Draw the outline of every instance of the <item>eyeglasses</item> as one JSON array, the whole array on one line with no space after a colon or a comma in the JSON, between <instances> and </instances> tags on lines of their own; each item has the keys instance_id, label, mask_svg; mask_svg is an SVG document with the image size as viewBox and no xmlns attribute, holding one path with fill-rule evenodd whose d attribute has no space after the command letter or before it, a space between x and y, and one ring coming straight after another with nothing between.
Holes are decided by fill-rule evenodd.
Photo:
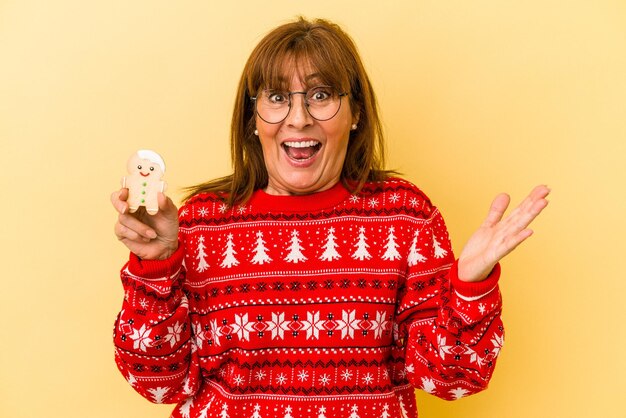
<instances>
[{"instance_id":1,"label":"eyeglasses","mask_svg":"<svg viewBox=\"0 0 626 418\"><path fill-rule=\"evenodd\" d=\"M285 120L290 112L292 105L292 96L298 94L304 95L305 107L310 116L319 121L324 121L332 119L339 111L341 106L341 98L349 93L338 93L333 87L327 86L318 86L305 91L296 91L292 92L280 91L269 89L263 90L256 96L251 98L255 103L255 109L258 116L264 121L271 124L276 124Z\"/></svg>"}]
</instances>

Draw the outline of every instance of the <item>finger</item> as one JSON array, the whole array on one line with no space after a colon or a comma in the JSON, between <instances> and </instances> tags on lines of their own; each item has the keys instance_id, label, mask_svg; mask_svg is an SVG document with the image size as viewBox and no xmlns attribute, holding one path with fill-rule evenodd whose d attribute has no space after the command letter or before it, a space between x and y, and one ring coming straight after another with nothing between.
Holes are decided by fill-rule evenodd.
<instances>
[{"instance_id":1,"label":"finger","mask_svg":"<svg viewBox=\"0 0 626 418\"><path fill-rule=\"evenodd\" d=\"M170 198L160 191L157 196L159 207L159 209L164 211L167 212L172 212L177 214L178 210L176 206Z\"/></svg>"},{"instance_id":2,"label":"finger","mask_svg":"<svg viewBox=\"0 0 626 418\"><path fill-rule=\"evenodd\" d=\"M538 185L532 190L530 195L533 196L534 200L536 200L544 198L551 192L551 190L548 186L544 185Z\"/></svg>"},{"instance_id":3,"label":"finger","mask_svg":"<svg viewBox=\"0 0 626 418\"><path fill-rule=\"evenodd\" d=\"M494 199L492 203L487 216L484 222L483 221L483 226L490 227L498 223L502 218L510 202L510 196L505 193L501 193Z\"/></svg>"},{"instance_id":4,"label":"finger","mask_svg":"<svg viewBox=\"0 0 626 418\"><path fill-rule=\"evenodd\" d=\"M149 239L153 239L157 237L156 231L133 216L131 215L123 214L118 217L118 221L120 225L128 229L137 233L141 237Z\"/></svg>"},{"instance_id":5,"label":"finger","mask_svg":"<svg viewBox=\"0 0 626 418\"><path fill-rule=\"evenodd\" d=\"M171 203L171 199L161 192L158 192L157 197L157 199L159 210L166 210L170 209L170 202L173 206L173 202Z\"/></svg>"},{"instance_id":6,"label":"finger","mask_svg":"<svg viewBox=\"0 0 626 418\"><path fill-rule=\"evenodd\" d=\"M516 229L521 230L525 229L545 208L549 202L545 198L549 192L549 190L540 190L535 193L535 190L522 205L510 213L510 224L514 225Z\"/></svg>"},{"instance_id":7,"label":"finger","mask_svg":"<svg viewBox=\"0 0 626 418\"><path fill-rule=\"evenodd\" d=\"M536 217L547 204L546 196L550 193L550 189L543 185L535 187L523 201L518 206L514 208L504 220L502 224L513 228L519 230L526 228L531 221Z\"/></svg>"},{"instance_id":8,"label":"finger","mask_svg":"<svg viewBox=\"0 0 626 418\"><path fill-rule=\"evenodd\" d=\"M529 229L524 229L517 234L509 237L505 240L504 247L502 250L502 254L500 258L504 257L511 252L516 248L523 242L533 234L533 230Z\"/></svg>"},{"instance_id":9,"label":"finger","mask_svg":"<svg viewBox=\"0 0 626 418\"><path fill-rule=\"evenodd\" d=\"M110 199L112 204L116 210L121 214L128 213L128 203L126 202L128 198L128 189L123 188L119 190L112 193Z\"/></svg>"},{"instance_id":10,"label":"finger","mask_svg":"<svg viewBox=\"0 0 626 418\"><path fill-rule=\"evenodd\" d=\"M550 192L550 190L547 186L543 185L539 185L534 188L519 206L521 210L527 210L531 208L534 204L536 202L540 200L544 200Z\"/></svg>"},{"instance_id":11,"label":"finger","mask_svg":"<svg viewBox=\"0 0 626 418\"><path fill-rule=\"evenodd\" d=\"M118 222L115 226L114 230L115 234L119 240L123 242L128 246L129 246L131 242L143 242L145 243L150 242L150 239L140 235L138 232L125 226Z\"/></svg>"},{"instance_id":12,"label":"finger","mask_svg":"<svg viewBox=\"0 0 626 418\"><path fill-rule=\"evenodd\" d=\"M545 199L541 199L533 203L533 205L523 212L521 212L516 223L517 227L521 230L526 229L543 210L547 206L549 202Z\"/></svg>"}]
</instances>

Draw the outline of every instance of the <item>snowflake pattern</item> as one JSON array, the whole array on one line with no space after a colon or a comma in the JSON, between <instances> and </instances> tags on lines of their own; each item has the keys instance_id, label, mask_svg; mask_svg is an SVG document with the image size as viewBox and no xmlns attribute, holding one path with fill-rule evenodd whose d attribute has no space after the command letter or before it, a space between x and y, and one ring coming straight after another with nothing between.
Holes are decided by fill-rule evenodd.
<instances>
[{"instance_id":1,"label":"snowflake pattern","mask_svg":"<svg viewBox=\"0 0 626 418\"><path fill-rule=\"evenodd\" d=\"M329 374L322 374L319 379L319 381L320 385L325 386L326 386L330 383L331 379Z\"/></svg>"},{"instance_id":2,"label":"snowflake pattern","mask_svg":"<svg viewBox=\"0 0 626 418\"><path fill-rule=\"evenodd\" d=\"M280 385L286 384L284 383L287 382L287 375L283 373L281 373L277 376L276 381L276 383Z\"/></svg>"},{"instance_id":3,"label":"snowflake pattern","mask_svg":"<svg viewBox=\"0 0 626 418\"><path fill-rule=\"evenodd\" d=\"M139 329L133 329L132 333L130 337L133 341L133 348L138 349L144 352L152 345L153 339L149 336L152 330L145 325L147 324L143 324Z\"/></svg>"},{"instance_id":4,"label":"snowflake pattern","mask_svg":"<svg viewBox=\"0 0 626 418\"><path fill-rule=\"evenodd\" d=\"M372 374L370 373L366 373L362 378L362 382L366 385L370 385L374 379Z\"/></svg>"},{"instance_id":5,"label":"snowflake pattern","mask_svg":"<svg viewBox=\"0 0 626 418\"><path fill-rule=\"evenodd\" d=\"M172 326L168 326L167 329L168 333L165 335L164 340L167 344L168 341L170 343L170 347L174 347L180 341L182 333L184 329L184 323L177 322Z\"/></svg>"},{"instance_id":6,"label":"snowflake pattern","mask_svg":"<svg viewBox=\"0 0 626 418\"><path fill-rule=\"evenodd\" d=\"M317 340L323 336L344 339L354 339L359 335L371 335L375 340L379 340L390 334L392 325L387 312L377 310L373 314L369 312L363 312L357 316L357 309L342 310L340 315L330 313L324 318L319 311L308 311L305 315L293 317L289 320L285 311L272 312L269 319L265 319L261 316L248 313L234 313L232 317L223 317L211 320L207 331L198 326L194 330L198 346L202 348L202 342L206 340L216 345L220 345L222 338L230 339L235 338L243 342L250 342L253 338L260 339L268 337L272 340L284 340L288 338L306 338L306 340Z\"/></svg>"}]
</instances>

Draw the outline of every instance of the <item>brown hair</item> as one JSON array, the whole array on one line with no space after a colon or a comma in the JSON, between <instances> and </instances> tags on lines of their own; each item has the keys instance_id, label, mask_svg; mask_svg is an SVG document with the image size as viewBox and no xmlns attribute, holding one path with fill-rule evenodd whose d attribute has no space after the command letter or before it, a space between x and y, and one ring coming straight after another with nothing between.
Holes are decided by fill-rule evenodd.
<instances>
[{"instance_id":1,"label":"brown hair","mask_svg":"<svg viewBox=\"0 0 626 418\"><path fill-rule=\"evenodd\" d=\"M370 82L353 41L338 25L322 19L310 21L300 17L296 21L279 26L266 35L252 52L244 68L239 84L232 118L230 143L233 174L201 184L187 188L187 199L201 192L213 192L223 196L230 205L245 203L256 190L268 186L268 176L260 142L254 134L255 126L254 106L250 98L263 88L284 86L284 69L286 64L293 63L293 71L299 71L299 64L313 68L323 83L342 89L348 94L353 115L359 115L358 128L350 132L350 138L340 180L352 193L357 193L366 181L378 181L386 179L393 172L384 170L384 139L375 96Z\"/></svg>"}]
</instances>

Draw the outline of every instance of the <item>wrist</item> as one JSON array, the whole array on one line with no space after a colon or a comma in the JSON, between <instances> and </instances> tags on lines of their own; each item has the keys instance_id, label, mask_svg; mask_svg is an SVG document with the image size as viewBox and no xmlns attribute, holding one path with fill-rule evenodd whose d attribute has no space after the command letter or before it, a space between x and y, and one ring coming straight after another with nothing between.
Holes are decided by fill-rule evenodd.
<instances>
[{"instance_id":1,"label":"wrist","mask_svg":"<svg viewBox=\"0 0 626 418\"><path fill-rule=\"evenodd\" d=\"M495 265L488 276L484 280L472 282L461 280L459 276L459 260L452 265L449 275L453 289L465 300L476 300L492 292L497 286L501 272L501 268L499 263Z\"/></svg>"},{"instance_id":2,"label":"wrist","mask_svg":"<svg viewBox=\"0 0 626 418\"><path fill-rule=\"evenodd\" d=\"M177 248L168 258L166 252L161 255L165 258L154 258L148 259L142 258L131 252L128 264L129 270L133 275L147 279L155 279L162 278L166 276L170 276L178 271L181 267L184 256L184 245L182 242L177 244Z\"/></svg>"},{"instance_id":3,"label":"wrist","mask_svg":"<svg viewBox=\"0 0 626 418\"><path fill-rule=\"evenodd\" d=\"M163 261L161 260L166 260L172 257L173 254L177 251L178 247L178 241L175 241L175 242L167 247L164 253L161 254L157 259Z\"/></svg>"},{"instance_id":4,"label":"wrist","mask_svg":"<svg viewBox=\"0 0 626 418\"><path fill-rule=\"evenodd\" d=\"M496 264L484 265L480 267L477 267L476 264L462 258L459 258L457 263L458 267L458 279L464 282L473 283L482 281L488 278L491 274Z\"/></svg>"}]
</instances>

